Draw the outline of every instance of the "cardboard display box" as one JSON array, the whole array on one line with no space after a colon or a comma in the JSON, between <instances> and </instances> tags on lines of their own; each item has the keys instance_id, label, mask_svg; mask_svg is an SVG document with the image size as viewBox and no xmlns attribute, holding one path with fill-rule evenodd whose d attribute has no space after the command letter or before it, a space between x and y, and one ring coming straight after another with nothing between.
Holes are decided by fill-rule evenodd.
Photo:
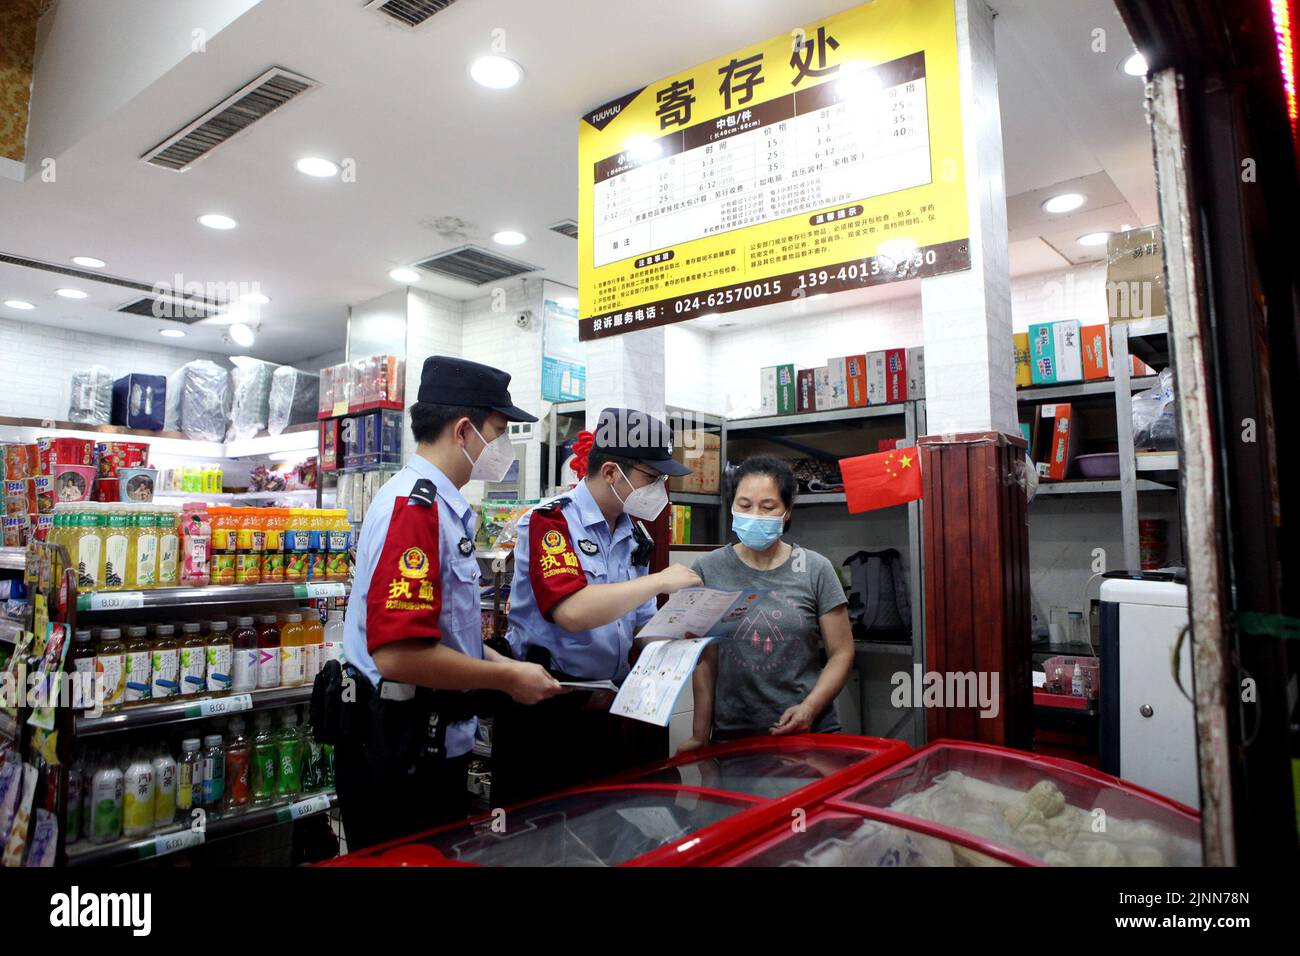
<instances>
[{"instance_id":1,"label":"cardboard display box","mask_svg":"<svg viewBox=\"0 0 1300 956\"><path fill-rule=\"evenodd\" d=\"M805 413L814 412L818 409L816 392L815 369L802 369L797 372L797 389L796 404L797 412L801 414Z\"/></svg>"},{"instance_id":2,"label":"cardboard display box","mask_svg":"<svg viewBox=\"0 0 1300 956\"><path fill-rule=\"evenodd\" d=\"M1030 325L1028 334L1032 384L1053 384L1083 381L1083 365L1079 326L1075 319Z\"/></svg>"},{"instance_id":3,"label":"cardboard display box","mask_svg":"<svg viewBox=\"0 0 1300 956\"><path fill-rule=\"evenodd\" d=\"M891 349L885 351L886 367L886 403L898 403L906 400L907 394L906 349Z\"/></svg>"},{"instance_id":4,"label":"cardboard display box","mask_svg":"<svg viewBox=\"0 0 1300 956\"><path fill-rule=\"evenodd\" d=\"M829 369L826 365L812 370L814 374L814 387L817 409L822 411L829 410L831 399L831 390Z\"/></svg>"},{"instance_id":5,"label":"cardboard display box","mask_svg":"<svg viewBox=\"0 0 1300 956\"><path fill-rule=\"evenodd\" d=\"M761 368L760 393L760 408L762 416L793 414L796 409L796 397L795 370L792 364Z\"/></svg>"},{"instance_id":6,"label":"cardboard display box","mask_svg":"<svg viewBox=\"0 0 1300 956\"><path fill-rule=\"evenodd\" d=\"M925 378L924 347L913 347L906 350L907 381L907 399L912 400L923 400L925 396Z\"/></svg>"},{"instance_id":7,"label":"cardboard display box","mask_svg":"<svg viewBox=\"0 0 1300 956\"><path fill-rule=\"evenodd\" d=\"M1136 320L1165 316L1167 312L1164 278L1163 245L1159 226L1148 226L1110 235L1107 245L1107 285L1108 313L1112 322Z\"/></svg>"},{"instance_id":8,"label":"cardboard display box","mask_svg":"<svg viewBox=\"0 0 1300 956\"><path fill-rule=\"evenodd\" d=\"M887 387L886 354L884 350L867 353L866 357L867 405L879 405L887 403Z\"/></svg>"},{"instance_id":9,"label":"cardboard display box","mask_svg":"<svg viewBox=\"0 0 1300 956\"><path fill-rule=\"evenodd\" d=\"M1051 432L1037 436L1043 450L1035 459L1040 478L1055 481L1064 480L1070 472L1078 442L1071 405L1063 403L1054 405L1042 405L1040 411L1043 426L1051 422Z\"/></svg>"},{"instance_id":10,"label":"cardboard display box","mask_svg":"<svg viewBox=\"0 0 1300 956\"><path fill-rule=\"evenodd\" d=\"M668 481L669 490L688 493L715 494L719 492L721 471L720 452L720 436L715 433L700 431L692 431L681 434L680 443L674 442L673 458L693 470L691 474L679 477L670 477Z\"/></svg>"},{"instance_id":11,"label":"cardboard display box","mask_svg":"<svg viewBox=\"0 0 1300 956\"><path fill-rule=\"evenodd\" d=\"M1029 333L1013 333L1015 378L1017 387L1027 387L1033 384L1031 369L1032 365L1030 356Z\"/></svg>"}]
</instances>

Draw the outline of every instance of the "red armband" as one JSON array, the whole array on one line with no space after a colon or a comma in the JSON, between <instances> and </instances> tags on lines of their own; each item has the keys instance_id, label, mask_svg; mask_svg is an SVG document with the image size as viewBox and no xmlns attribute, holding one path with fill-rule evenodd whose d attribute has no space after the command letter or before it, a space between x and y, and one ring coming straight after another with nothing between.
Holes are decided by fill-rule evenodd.
<instances>
[{"instance_id":1,"label":"red armband","mask_svg":"<svg viewBox=\"0 0 1300 956\"><path fill-rule=\"evenodd\" d=\"M559 508L539 508L533 512L529 520L529 575L536 605L545 620L552 621L552 611L560 601L587 586L586 578L571 541L567 522Z\"/></svg>"},{"instance_id":2,"label":"red armband","mask_svg":"<svg viewBox=\"0 0 1300 956\"><path fill-rule=\"evenodd\" d=\"M436 503L431 506L408 502L408 497L398 497L394 503L392 516L379 560L371 576L367 596L366 641L370 653L387 644L410 639L440 640L439 616L442 602L441 597L438 512Z\"/></svg>"}]
</instances>

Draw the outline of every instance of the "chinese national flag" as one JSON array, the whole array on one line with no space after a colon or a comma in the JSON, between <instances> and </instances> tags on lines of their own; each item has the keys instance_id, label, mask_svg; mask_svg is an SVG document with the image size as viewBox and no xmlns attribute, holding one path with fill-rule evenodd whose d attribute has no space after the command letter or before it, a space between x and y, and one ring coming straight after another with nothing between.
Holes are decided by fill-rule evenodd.
<instances>
[{"instance_id":1,"label":"chinese national flag","mask_svg":"<svg viewBox=\"0 0 1300 956\"><path fill-rule=\"evenodd\" d=\"M839 460L839 464L844 483L848 512L858 513L905 503L922 498L922 487L918 452L916 448L911 447Z\"/></svg>"}]
</instances>

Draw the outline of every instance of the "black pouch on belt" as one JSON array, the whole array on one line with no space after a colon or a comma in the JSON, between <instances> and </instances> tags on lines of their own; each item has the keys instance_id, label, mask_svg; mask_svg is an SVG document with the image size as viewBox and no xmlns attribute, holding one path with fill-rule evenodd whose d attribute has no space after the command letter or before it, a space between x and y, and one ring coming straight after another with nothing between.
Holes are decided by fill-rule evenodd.
<instances>
[{"instance_id":1,"label":"black pouch on belt","mask_svg":"<svg viewBox=\"0 0 1300 956\"><path fill-rule=\"evenodd\" d=\"M337 745L343 738L342 724L343 692L343 668L337 660L329 660L315 677L310 704L310 718L315 741L324 744Z\"/></svg>"}]
</instances>

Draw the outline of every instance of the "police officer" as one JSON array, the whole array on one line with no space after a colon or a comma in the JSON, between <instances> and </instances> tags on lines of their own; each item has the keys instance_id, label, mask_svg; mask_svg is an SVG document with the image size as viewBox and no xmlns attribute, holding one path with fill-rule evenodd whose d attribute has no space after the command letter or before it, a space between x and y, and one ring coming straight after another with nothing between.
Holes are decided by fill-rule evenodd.
<instances>
[{"instance_id":1,"label":"police officer","mask_svg":"<svg viewBox=\"0 0 1300 956\"><path fill-rule=\"evenodd\" d=\"M510 375L495 368L456 358L435 355L424 362L417 402L409 409L417 454L374 496L357 542L355 578L345 623L346 666L334 691L342 727L335 753L337 788L349 850L426 829L467 813L467 768L476 728L474 714L481 704L464 691L499 690L521 704L535 703L563 690L541 667L484 652L481 634L479 572L474 553L475 515L459 490L470 480L501 481L514 458L507 431L509 421L536 421L535 417L514 406L508 390Z\"/></svg>"},{"instance_id":2,"label":"police officer","mask_svg":"<svg viewBox=\"0 0 1300 956\"><path fill-rule=\"evenodd\" d=\"M601 411L585 461L574 462L583 478L571 492L533 509L519 521L507 636L515 656L541 664L561 680L608 680L619 684L629 673L635 631L656 614L655 596L701 584L694 572L676 564L652 575L647 571L653 544L643 523L655 520L667 504L666 478L691 472L672 458L670 433L663 423L642 411L610 408ZM610 694L579 691L550 700L534 708L503 707L494 721L493 799L503 805L608 775L637 761L627 748L620 720L609 713Z\"/></svg>"}]
</instances>

